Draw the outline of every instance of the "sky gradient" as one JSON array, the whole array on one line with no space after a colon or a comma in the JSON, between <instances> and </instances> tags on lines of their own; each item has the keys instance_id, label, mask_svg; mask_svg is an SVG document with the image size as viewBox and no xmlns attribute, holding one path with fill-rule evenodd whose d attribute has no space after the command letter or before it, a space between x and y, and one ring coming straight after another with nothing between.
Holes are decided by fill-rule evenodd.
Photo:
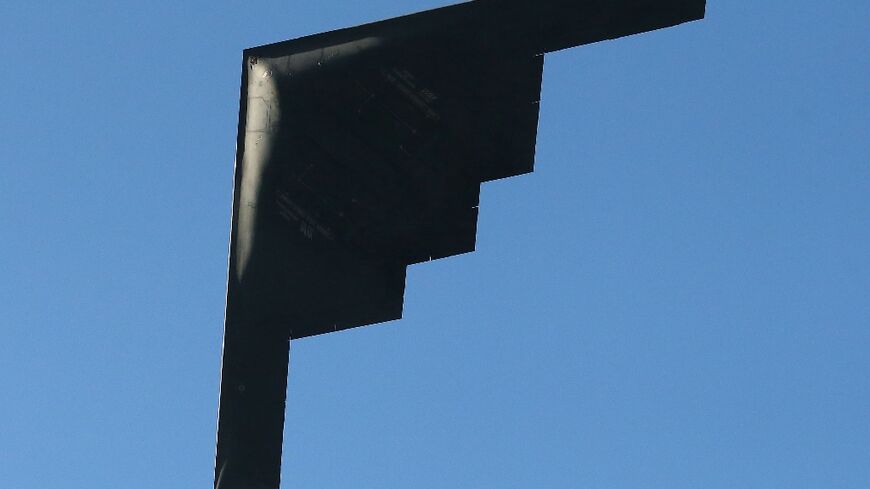
<instances>
[{"instance_id":1,"label":"sky gradient","mask_svg":"<svg viewBox=\"0 0 870 489\"><path fill-rule=\"evenodd\" d=\"M757 3L710 0L706 21L552 54L546 57L535 173L482 186L477 252L408 268L404 320L293 342L282 485L295 488L854 488L870 488L870 76L870 5L865 1L820 2L775 0ZM13 489L192 488L212 485L222 328L241 57L244 48L444 5L434 0L194 2L50 2L8 0L0 4L0 150L0 295L4 312L0 318L0 487Z\"/></svg>"}]
</instances>

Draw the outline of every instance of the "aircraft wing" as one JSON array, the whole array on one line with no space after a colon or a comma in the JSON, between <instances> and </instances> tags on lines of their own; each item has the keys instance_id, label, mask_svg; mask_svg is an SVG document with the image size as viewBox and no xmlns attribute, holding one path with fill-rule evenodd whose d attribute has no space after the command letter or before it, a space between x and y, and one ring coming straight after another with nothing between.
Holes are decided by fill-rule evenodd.
<instances>
[{"instance_id":1,"label":"aircraft wing","mask_svg":"<svg viewBox=\"0 0 870 489\"><path fill-rule=\"evenodd\" d=\"M704 17L705 0L478 0L416 14L245 50L243 58L216 475L216 487L235 488L233 480L260 481L263 487L277 487L287 370L287 341L401 317L406 266L474 250L481 182L527 173L533 170L544 53L664 27Z\"/></svg>"}]
</instances>

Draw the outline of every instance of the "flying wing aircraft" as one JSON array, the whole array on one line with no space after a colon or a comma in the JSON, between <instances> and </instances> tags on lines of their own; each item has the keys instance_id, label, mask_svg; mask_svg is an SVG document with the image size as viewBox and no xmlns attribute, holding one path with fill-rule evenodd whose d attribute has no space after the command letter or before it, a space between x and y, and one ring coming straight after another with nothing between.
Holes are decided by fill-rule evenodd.
<instances>
[{"instance_id":1,"label":"flying wing aircraft","mask_svg":"<svg viewBox=\"0 0 870 489\"><path fill-rule=\"evenodd\" d=\"M703 19L706 0L478 0L420 13L244 50L243 59L215 479L217 489L278 488L290 340L401 318L406 266L474 250L480 183L533 171L544 53Z\"/></svg>"}]
</instances>

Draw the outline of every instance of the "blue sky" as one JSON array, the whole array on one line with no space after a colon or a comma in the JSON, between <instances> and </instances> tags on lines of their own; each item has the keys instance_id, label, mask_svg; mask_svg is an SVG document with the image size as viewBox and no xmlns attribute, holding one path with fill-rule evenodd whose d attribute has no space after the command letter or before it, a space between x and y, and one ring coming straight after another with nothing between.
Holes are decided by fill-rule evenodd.
<instances>
[{"instance_id":1,"label":"blue sky","mask_svg":"<svg viewBox=\"0 0 870 489\"><path fill-rule=\"evenodd\" d=\"M483 186L477 252L409 268L404 320L295 342L292 347L283 482L293 488L870 488L870 118L868 2L740 1L709 1L707 21L547 56L535 174ZM212 476L240 61L242 48L444 5L436 0L345 2L43 2L8 0L0 4L0 217L0 335L0 488L209 488Z\"/></svg>"}]
</instances>

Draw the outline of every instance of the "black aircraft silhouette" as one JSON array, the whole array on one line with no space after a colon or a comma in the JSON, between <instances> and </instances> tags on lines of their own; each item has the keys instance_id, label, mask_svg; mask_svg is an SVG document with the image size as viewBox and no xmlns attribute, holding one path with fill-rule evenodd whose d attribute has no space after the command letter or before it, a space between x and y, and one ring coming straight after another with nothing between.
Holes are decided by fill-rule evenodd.
<instances>
[{"instance_id":1,"label":"black aircraft silhouette","mask_svg":"<svg viewBox=\"0 0 870 489\"><path fill-rule=\"evenodd\" d=\"M474 250L480 183L533 171L544 53L703 19L706 0L478 0L420 13L245 50L243 60L215 477L216 489L279 488L289 340L401 318L406 266Z\"/></svg>"}]
</instances>

